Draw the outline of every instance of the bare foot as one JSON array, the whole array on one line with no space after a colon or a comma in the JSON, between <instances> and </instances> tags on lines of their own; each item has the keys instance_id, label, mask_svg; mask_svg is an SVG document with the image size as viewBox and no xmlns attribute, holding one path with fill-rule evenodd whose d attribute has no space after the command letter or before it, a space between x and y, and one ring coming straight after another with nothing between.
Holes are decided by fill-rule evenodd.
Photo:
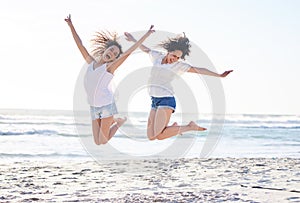
<instances>
[{"instance_id":1,"label":"bare foot","mask_svg":"<svg viewBox=\"0 0 300 203\"><path fill-rule=\"evenodd\" d=\"M125 117L123 118L115 118L114 120L118 127L120 127L126 122L127 118Z\"/></svg>"},{"instance_id":2,"label":"bare foot","mask_svg":"<svg viewBox=\"0 0 300 203\"><path fill-rule=\"evenodd\" d=\"M175 122L170 126L178 126L178 124L179 123Z\"/></svg>"},{"instance_id":3,"label":"bare foot","mask_svg":"<svg viewBox=\"0 0 300 203\"><path fill-rule=\"evenodd\" d=\"M178 124L179 123L175 122L169 127L178 126ZM182 135L182 133L179 133L179 135Z\"/></svg>"},{"instance_id":4,"label":"bare foot","mask_svg":"<svg viewBox=\"0 0 300 203\"><path fill-rule=\"evenodd\" d=\"M190 126L192 130L199 131L204 131L207 129L202 127L201 127L197 125L194 121L192 121L188 124L189 128Z\"/></svg>"}]
</instances>

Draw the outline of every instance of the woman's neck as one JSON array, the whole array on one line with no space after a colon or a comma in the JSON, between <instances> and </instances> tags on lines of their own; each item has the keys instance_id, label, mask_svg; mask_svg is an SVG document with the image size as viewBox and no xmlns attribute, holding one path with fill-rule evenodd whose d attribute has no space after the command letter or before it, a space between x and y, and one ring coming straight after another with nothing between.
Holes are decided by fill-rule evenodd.
<instances>
[{"instance_id":1,"label":"woman's neck","mask_svg":"<svg viewBox=\"0 0 300 203\"><path fill-rule=\"evenodd\" d=\"M106 63L102 58L101 56L101 59L96 63L101 66L102 65Z\"/></svg>"}]
</instances>

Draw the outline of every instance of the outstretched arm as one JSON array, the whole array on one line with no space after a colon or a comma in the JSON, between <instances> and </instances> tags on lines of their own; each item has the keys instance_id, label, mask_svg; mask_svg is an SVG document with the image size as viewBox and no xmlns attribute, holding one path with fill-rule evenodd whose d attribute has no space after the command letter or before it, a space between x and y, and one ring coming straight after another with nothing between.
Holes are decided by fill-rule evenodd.
<instances>
[{"instance_id":1,"label":"outstretched arm","mask_svg":"<svg viewBox=\"0 0 300 203\"><path fill-rule=\"evenodd\" d=\"M126 40L129 41L133 42L137 42L137 41L130 33L126 32L123 34L126 36ZM151 49L142 44L138 47L141 49L141 50L147 53L148 53L152 50Z\"/></svg>"},{"instance_id":2,"label":"outstretched arm","mask_svg":"<svg viewBox=\"0 0 300 203\"><path fill-rule=\"evenodd\" d=\"M216 73L205 68L203 68L191 67L188 71L188 72L193 73L201 74L206 75L218 77L225 77L233 71L233 70L226 71L221 74Z\"/></svg>"},{"instance_id":3,"label":"outstretched arm","mask_svg":"<svg viewBox=\"0 0 300 203\"><path fill-rule=\"evenodd\" d=\"M111 63L107 68L108 71L112 73L124 62L131 53L141 45L148 36L154 32L154 30L152 30L154 26L152 24L150 28L138 41L137 40L133 46L132 46L126 51L116 60Z\"/></svg>"},{"instance_id":4,"label":"outstretched arm","mask_svg":"<svg viewBox=\"0 0 300 203\"><path fill-rule=\"evenodd\" d=\"M69 15L65 20L69 26L71 30L71 32L76 43L76 44L80 51L83 57L88 64L90 64L93 60L94 62L94 58L89 54L87 50L83 45L81 40L75 29L71 20L71 16L69 13Z\"/></svg>"}]
</instances>

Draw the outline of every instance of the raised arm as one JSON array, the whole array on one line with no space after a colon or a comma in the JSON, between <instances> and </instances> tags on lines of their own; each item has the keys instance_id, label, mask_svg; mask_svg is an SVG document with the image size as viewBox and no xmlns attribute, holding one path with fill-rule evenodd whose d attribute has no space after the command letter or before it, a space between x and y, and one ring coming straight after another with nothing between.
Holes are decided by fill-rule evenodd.
<instances>
[{"instance_id":1,"label":"raised arm","mask_svg":"<svg viewBox=\"0 0 300 203\"><path fill-rule=\"evenodd\" d=\"M221 74L216 73L209 70L205 68L203 68L191 67L188 71L188 72L193 73L201 74L206 75L218 77L225 77L233 71L233 70L226 71Z\"/></svg>"},{"instance_id":2,"label":"raised arm","mask_svg":"<svg viewBox=\"0 0 300 203\"><path fill-rule=\"evenodd\" d=\"M71 32L75 41L77 46L86 62L89 64L93 61L94 61L94 58L89 54L87 50L83 45L81 40L75 29L71 20L71 15L69 15L65 20L70 28L71 30Z\"/></svg>"},{"instance_id":3,"label":"raised arm","mask_svg":"<svg viewBox=\"0 0 300 203\"><path fill-rule=\"evenodd\" d=\"M152 24L150 28L138 41L137 40L133 46L132 46L127 50L117 59L111 63L109 65L107 68L108 71L112 73L124 62L131 53L141 45L148 36L154 32L154 30L152 30L154 26Z\"/></svg>"},{"instance_id":4,"label":"raised arm","mask_svg":"<svg viewBox=\"0 0 300 203\"><path fill-rule=\"evenodd\" d=\"M137 42L137 41L130 33L126 32L123 34L126 36L126 40L129 41L133 42ZM138 47L141 49L141 50L147 53L148 53L152 50L151 49L142 44Z\"/></svg>"}]
</instances>

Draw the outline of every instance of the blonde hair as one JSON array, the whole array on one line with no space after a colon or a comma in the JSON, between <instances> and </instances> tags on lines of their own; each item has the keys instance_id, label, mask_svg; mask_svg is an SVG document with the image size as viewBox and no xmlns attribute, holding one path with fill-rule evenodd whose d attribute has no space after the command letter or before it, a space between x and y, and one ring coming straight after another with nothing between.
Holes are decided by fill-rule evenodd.
<instances>
[{"instance_id":1,"label":"blonde hair","mask_svg":"<svg viewBox=\"0 0 300 203\"><path fill-rule=\"evenodd\" d=\"M102 55L106 49L114 45L118 47L120 50L120 52L118 56L116 57L118 58L122 52L122 48L118 41L117 40L117 34L116 32L100 31L98 32L96 32L93 39L91 40L93 49L92 52L93 56L97 58L102 56Z\"/></svg>"}]
</instances>

